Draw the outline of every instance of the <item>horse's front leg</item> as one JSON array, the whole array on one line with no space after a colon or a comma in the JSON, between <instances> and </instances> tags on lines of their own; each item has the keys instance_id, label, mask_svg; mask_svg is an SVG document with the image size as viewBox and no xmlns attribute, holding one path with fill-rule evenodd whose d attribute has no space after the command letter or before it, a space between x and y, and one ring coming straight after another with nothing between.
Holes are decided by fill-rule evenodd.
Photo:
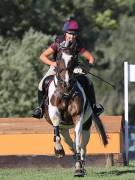
<instances>
[{"instance_id":1,"label":"horse's front leg","mask_svg":"<svg viewBox=\"0 0 135 180\"><path fill-rule=\"evenodd\" d=\"M59 126L54 126L54 140L55 148L54 146L55 155L57 158L61 158L65 156L65 153L63 147L61 143L61 138L59 132Z\"/></svg>"},{"instance_id":2,"label":"horse's front leg","mask_svg":"<svg viewBox=\"0 0 135 180\"><path fill-rule=\"evenodd\" d=\"M61 118L60 113L57 107L50 105L49 108L49 115L53 125L54 129L54 142L55 148L54 146L55 155L57 158L61 158L65 156L65 153L63 147L61 143L60 133L59 130L59 126Z\"/></svg>"},{"instance_id":3,"label":"horse's front leg","mask_svg":"<svg viewBox=\"0 0 135 180\"><path fill-rule=\"evenodd\" d=\"M81 159L81 143L82 127L82 115L79 117L78 118L75 128L75 143L76 147L75 162L76 160L75 165L75 171L74 176L84 176L85 174L83 170L83 161Z\"/></svg>"},{"instance_id":4,"label":"horse's front leg","mask_svg":"<svg viewBox=\"0 0 135 180\"><path fill-rule=\"evenodd\" d=\"M86 148L90 138L90 130L84 130L82 131L81 144L81 145L80 159L82 160L80 160L81 166L81 171L83 175L84 175L88 174L86 173L85 164L86 150Z\"/></svg>"},{"instance_id":5,"label":"horse's front leg","mask_svg":"<svg viewBox=\"0 0 135 180\"><path fill-rule=\"evenodd\" d=\"M81 136L82 128L81 122L78 122L75 128L75 143L76 153L79 154L80 152L80 140Z\"/></svg>"},{"instance_id":6,"label":"horse's front leg","mask_svg":"<svg viewBox=\"0 0 135 180\"><path fill-rule=\"evenodd\" d=\"M90 137L90 130L83 130L82 132L81 145L81 160L84 161L85 161L86 151L86 147L89 141Z\"/></svg>"}]
</instances>

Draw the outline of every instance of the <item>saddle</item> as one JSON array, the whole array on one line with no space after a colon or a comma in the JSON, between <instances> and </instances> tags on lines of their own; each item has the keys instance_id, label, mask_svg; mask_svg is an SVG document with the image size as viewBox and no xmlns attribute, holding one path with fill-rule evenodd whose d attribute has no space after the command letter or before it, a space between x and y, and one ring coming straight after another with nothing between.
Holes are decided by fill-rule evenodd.
<instances>
[{"instance_id":1,"label":"saddle","mask_svg":"<svg viewBox=\"0 0 135 180\"><path fill-rule=\"evenodd\" d=\"M46 95L47 97L48 93L48 89L50 84L54 79L54 75L49 75L51 76L47 76L44 80L42 86L43 91Z\"/></svg>"}]
</instances>

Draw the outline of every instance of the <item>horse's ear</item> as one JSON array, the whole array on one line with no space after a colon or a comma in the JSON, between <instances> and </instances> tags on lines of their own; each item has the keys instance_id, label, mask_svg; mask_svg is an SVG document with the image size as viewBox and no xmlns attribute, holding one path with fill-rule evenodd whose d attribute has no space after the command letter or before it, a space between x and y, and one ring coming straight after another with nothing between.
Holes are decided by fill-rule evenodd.
<instances>
[{"instance_id":1,"label":"horse's ear","mask_svg":"<svg viewBox=\"0 0 135 180\"><path fill-rule=\"evenodd\" d=\"M59 37L56 37L55 40L56 43L60 43L60 41Z\"/></svg>"},{"instance_id":2,"label":"horse's ear","mask_svg":"<svg viewBox=\"0 0 135 180\"><path fill-rule=\"evenodd\" d=\"M64 40L64 37L62 36L58 36L55 38L55 42L59 44Z\"/></svg>"}]
</instances>

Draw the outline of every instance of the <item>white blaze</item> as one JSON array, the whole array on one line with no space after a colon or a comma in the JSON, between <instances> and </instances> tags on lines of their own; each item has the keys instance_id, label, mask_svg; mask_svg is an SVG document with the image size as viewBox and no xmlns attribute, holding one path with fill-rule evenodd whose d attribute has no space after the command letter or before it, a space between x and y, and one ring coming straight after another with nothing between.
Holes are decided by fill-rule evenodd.
<instances>
[{"instance_id":1,"label":"white blaze","mask_svg":"<svg viewBox=\"0 0 135 180\"><path fill-rule=\"evenodd\" d=\"M62 57L65 63L66 68L67 68L68 64L71 59L72 55L69 55L63 52L62 55ZM69 82L69 75L67 70L66 69L65 77L65 82Z\"/></svg>"}]
</instances>

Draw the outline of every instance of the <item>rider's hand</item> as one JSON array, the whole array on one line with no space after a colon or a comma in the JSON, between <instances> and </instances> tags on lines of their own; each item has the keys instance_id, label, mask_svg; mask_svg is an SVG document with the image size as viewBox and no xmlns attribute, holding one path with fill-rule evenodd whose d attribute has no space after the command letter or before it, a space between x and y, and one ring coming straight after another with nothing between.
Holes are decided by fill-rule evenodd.
<instances>
[{"instance_id":1,"label":"rider's hand","mask_svg":"<svg viewBox=\"0 0 135 180\"><path fill-rule=\"evenodd\" d=\"M90 70L92 66L93 65L88 62L88 61L84 61L82 62L78 65L82 68L83 72L88 73Z\"/></svg>"},{"instance_id":2,"label":"rider's hand","mask_svg":"<svg viewBox=\"0 0 135 180\"><path fill-rule=\"evenodd\" d=\"M84 70L80 67L76 67L74 70L74 73L77 74L86 74L82 71Z\"/></svg>"},{"instance_id":3,"label":"rider's hand","mask_svg":"<svg viewBox=\"0 0 135 180\"><path fill-rule=\"evenodd\" d=\"M89 63L87 66L86 65L84 71L87 73L90 71L93 65Z\"/></svg>"},{"instance_id":4,"label":"rider's hand","mask_svg":"<svg viewBox=\"0 0 135 180\"><path fill-rule=\"evenodd\" d=\"M56 62L52 62L51 66L52 66L56 67L57 65L57 63Z\"/></svg>"}]
</instances>

